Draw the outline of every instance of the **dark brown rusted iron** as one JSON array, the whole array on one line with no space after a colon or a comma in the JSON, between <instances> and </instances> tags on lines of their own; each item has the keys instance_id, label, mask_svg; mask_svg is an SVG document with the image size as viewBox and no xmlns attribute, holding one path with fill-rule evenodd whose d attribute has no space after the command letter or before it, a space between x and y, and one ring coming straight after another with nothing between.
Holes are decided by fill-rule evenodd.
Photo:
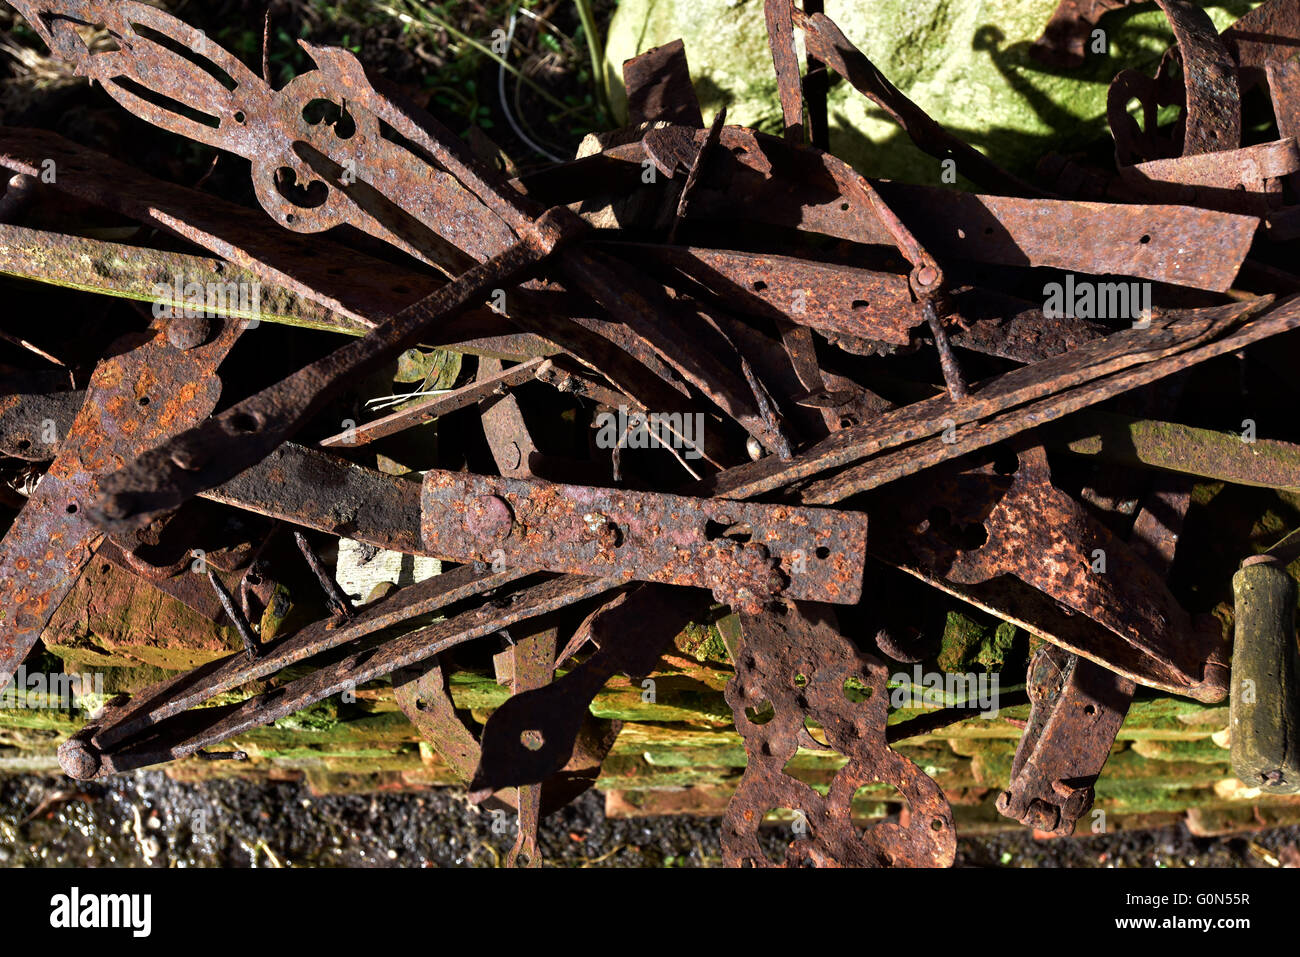
<instances>
[{"instance_id":1,"label":"dark brown rusted iron","mask_svg":"<svg viewBox=\"0 0 1300 957\"><path fill-rule=\"evenodd\" d=\"M1126 275L1220 291L1229 288L1249 248L1257 221L1206 210L982 195L878 181L871 184L892 210L907 210L906 224L932 254L1006 265L1048 265L1090 273ZM761 222L868 244L895 244L861 185L862 177L833 156L806 149L795 150L776 138L734 126L723 129L717 163L702 177L690 217L732 223ZM1200 248L1219 247L1215 256L1201 257L1176 237L1193 230Z\"/></svg>"},{"instance_id":2,"label":"dark brown rusted iron","mask_svg":"<svg viewBox=\"0 0 1300 957\"><path fill-rule=\"evenodd\" d=\"M260 203L279 223L296 232L320 232L345 221L455 274L476 260L483 263L513 239L511 230L524 220L499 206L489 207L474 192L488 190L470 163L441 147L400 110L373 91L360 64L344 50L303 44L319 68L300 75L278 92L205 35L170 14L137 2L97 3L86 0L20 1L14 4L56 54L76 65L77 72L98 81L122 106L158 127L250 159L254 186ZM92 53L81 40L74 27L103 23L119 49ZM444 167L440 171L381 133L381 119L434 157ZM399 209L386 199L397 183L418 184ZM155 103L159 96L217 122L215 127ZM333 122L313 115L310 105L321 99L336 106ZM200 64L175 54L171 45L187 47ZM302 200L292 200L288 183L302 191ZM222 74L235 82L228 90L220 78Z\"/></svg>"},{"instance_id":3,"label":"dark brown rusted iron","mask_svg":"<svg viewBox=\"0 0 1300 957\"><path fill-rule=\"evenodd\" d=\"M1208 701L1221 701L1227 690L1227 650L1215 628L1183 611L1157 574L1128 545L1052 485L1041 450L1025 450L1013 476L984 469L928 482L926 495L886 494L876 520L888 527L878 541L873 540L872 553L975 604L1021 624L1035 634L1143 684ZM1051 600L1031 602L1019 589L1007 589L1004 576L1016 578ZM1081 627L1084 618L1102 627Z\"/></svg>"},{"instance_id":4,"label":"dark brown rusted iron","mask_svg":"<svg viewBox=\"0 0 1300 957\"><path fill-rule=\"evenodd\" d=\"M204 576L189 571L165 578L151 578L143 576L120 546L109 539L104 539L95 551L91 564L99 562L101 573L108 564L121 573L133 576L138 580L177 600L209 621L216 623L226 621L225 613L217 596ZM231 579L226 581L229 588Z\"/></svg>"},{"instance_id":5,"label":"dark brown rusted iron","mask_svg":"<svg viewBox=\"0 0 1300 957\"><path fill-rule=\"evenodd\" d=\"M294 529L293 536L296 544L320 586L322 593L333 616L340 619L348 618L351 614L351 606L338 584L323 565L305 535L300 531Z\"/></svg>"},{"instance_id":6,"label":"dark brown rusted iron","mask_svg":"<svg viewBox=\"0 0 1300 957\"><path fill-rule=\"evenodd\" d=\"M352 378L417 343L427 328L489 298L491 290L519 276L552 253L556 246L577 236L578 222L570 211L556 208L527 230L526 237L499 257L476 266L368 334L180 435L143 455L102 481L93 514L108 528L132 527L256 465L285 441L333 393Z\"/></svg>"},{"instance_id":7,"label":"dark brown rusted iron","mask_svg":"<svg viewBox=\"0 0 1300 957\"><path fill-rule=\"evenodd\" d=\"M726 107L722 106L717 112L706 137L700 145L687 173L667 238L669 244L674 243L679 229L686 216L691 198L698 186L699 178L711 155L716 148L726 119Z\"/></svg>"},{"instance_id":8,"label":"dark brown rusted iron","mask_svg":"<svg viewBox=\"0 0 1300 957\"><path fill-rule=\"evenodd\" d=\"M1155 0L1171 23L1178 46L1184 78L1183 155L1187 156L1238 148L1241 141L1241 104L1235 64L1209 16L1202 8L1186 0Z\"/></svg>"},{"instance_id":9,"label":"dark brown rusted iron","mask_svg":"<svg viewBox=\"0 0 1300 957\"><path fill-rule=\"evenodd\" d=\"M1230 150L1148 161L1119 168L1121 180L1144 199L1264 217L1283 204L1283 183L1300 171L1300 154L1295 139L1289 137L1279 141Z\"/></svg>"},{"instance_id":10,"label":"dark brown rusted iron","mask_svg":"<svg viewBox=\"0 0 1300 957\"><path fill-rule=\"evenodd\" d=\"M1102 15L1110 10L1122 8L1135 0L1062 0L1046 26L1043 35L1030 47L1030 55L1051 67L1072 68L1082 65L1086 57L1087 46Z\"/></svg>"},{"instance_id":11,"label":"dark brown rusted iron","mask_svg":"<svg viewBox=\"0 0 1300 957\"><path fill-rule=\"evenodd\" d=\"M109 155L81 147L51 132L6 126L0 133L0 165L39 174L46 159L67 174L56 178L53 188L106 207L189 240L272 284L314 301L356 324L358 332L372 327L386 315L396 313L432 290L437 285L409 270L400 269L318 237L310 239L267 229L264 215L203 192L158 180ZM349 263L357 268L346 269L338 263Z\"/></svg>"},{"instance_id":12,"label":"dark brown rusted iron","mask_svg":"<svg viewBox=\"0 0 1300 957\"><path fill-rule=\"evenodd\" d=\"M590 619L591 638L599 650L547 686L511 697L491 715L483 730L481 759L470 786L470 801L479 802L501 788L545 781L566 765L582 732L591 701L612 675L622 672L638 678L649 673L674 636L707 607L707 596L703 591L642 584L611 601Z\"/></svg>"},{"instance_id":13,"label":"dark brown rusted iron","mask_svg":"<svg viewBox=\"0 0 1300 957\"><path fill-rule=\"evenodd\" d=\"M848 40L831 19L820 13L809 15L796 9L793 20L804 30L808 50L832 68L894 119L920 149L938 159L954 158L965 176L986 187L1023 195L1039 195L1036 188L1003 169L998 164L947 131L897 88Z\"/></svg>"},{"instance_id":14,"label":"dark brown rusted iron","mask_svg":"<svg viewBox=\"0 0 1300 957\"><path fill-rule=\"evenodd\" d=\"M795 144L802 144L805 138L802 93L799 68L794 41L793 0L764 0L764 13L767 33L778 85L778 92L783 118L785 140Z\"/></svg>"},{"instance_id":15,"label":"dark brown rusted iron","mask_svg":"<svg viewBox=\"0 0 1300 957\"><path fill-rule=\"evenodd\" d=\"M679 39L649 50L623 63L623 76L627 94L628 121L632 125L660 121L699 128L703 128L703 118L690 76L684 44Z\"/></svg>"},{"instance_id":16,"label":"dark brown rusted iron","mask_svg":"<svg viewBox=\"0 0 1300 957\"><path fill-rule=\"evenodd\" d=\"M294 443L285 443L261 462L222 485L203 493L203 498L282 521L333 534L347 534L367 544L414 554L423 554L419 539L419 485ZM82 408L87 393L77 392L42 396L17 395L0 398L0 447L20 445L30 437L51 434L68 437L76 407ZM23 451L49 459L50 455L35 445ZM134 571L141 571L139 562L127 564ZM122 562L130 562L129 555L122 555Z\"/></svg>"},{"instance_id":17,"label":"dark brown rusted iron","mask_svg":"<svg viewBox=\"0 0 1300 957\"><path fill-rule=\"evenodd\" d=\"M757 301L759 314L778 316L798 325L901 345L909 343L909 329L924 321L913 303L906 276L873 271L798 257L756 254L725 250L648 245L631 247L637 254L678 269L722 298L735 302Z\"/></svg>"},{"instance_id":18,"label":"dark brown rusted iron","mask_svg":"<svg viewBox=\"0 0 1300 957\"><path fill-rule=\"evenodd\" d=\"M825 65L813 52L808 52L806 58L806 73L803 86L808 123L809 140L815 148L829 152L829 130L827 98L831 82ZM803 12L808 16L824 13L824 0L803 0Z\"/></svg>"},{"instance_id":19,"label":"dark brown rusted iron","mask_svg":"<svg viewBox=\"0 0 1300 957\"><path fill-rule=\"evenodd\" d=\"M725 694L747 748L748 764L722 824L723 861L730 866L771 866L756 837L765 814L778 808L794 812L804 831L789 844L782 863L788 866L950 866L955 856L956 839L951 810L940 788L908 759L891 750L884 739L888 699L885 664L857 650L837 629L830 608L788 602L778 613L755 617L741 615L743 637L735 654L736 676L727 683ZM825 796L784 771L785 764L795 755L807 719L817 722L833 749L850 759L836 774ZM907 825L886 820L862 830L851 821L851 803L860 787L882 782L899 790L911 814Z\"/></svg>"},{"instance_id":20,"label":"dark brown rusted iron","mask_svg":"<svg viewBox=\"0 0 1300 957\"><path fill-rule=\"evenodd\" d=\"M243 655L232 655L159 683L134 695L115 718L112 728L105 728L96 738L101 746L109 747L221 694L343 645L349 641L388 629L505 587L524 576L518 572L491 573L488 569L465 566L397 591L362 608L345 623L333 619L313 623L291 635L268 644L256 661L247 661Z\"/></svg>"},{"instance_id":21,"label":"dark brown rusted iron","mask_svg":"<svg viewBox=\"0 0 1300 957\"><path fill-rule=\"evenodd\" d=\"M205 418L216 406L222 385L214 372L243 329L240 321L224 321L221 334L209 344L189 351L176 350L160 329L120 343L121 353L105 360L95 369L84 403L46 475L0 542L0 661L0 677L12 674L67 594L103 532L91 522L87 512L104 475L160 441Z\"/></svg>"},{"instance_id":22,"label":"dark brown rusted iron","mask_svg":"<svg viewBox=\"0 0 1300 957\"><path fill-rule=\"evenodd\" d=\"M859 598L867 534L865 518L849 513L703 499L430 470L424 478L422 499L422 534L425 550L457 561L476 560L539 569L712 588L719 600L755 610L777 595L852 604Z\"/></svg>"},{"instance_id":23,"label":"dark brown rusted iron","mask_svg":"<svg viewBox=\"0 0 1300 957\"><path fill-rule=\"evenodd\" d=\"M86 400L86 391L68 391L34 395L18 394L0 396L0 454L35 462L48 461L54 458Z\"/></svg>"},{"instance_id":24,"label":"dark brown rusted iron","mask_svg":"<svg viewBox=\"0 0 1300 957\"><path fill-rule=\"evenodd\" d=\"M481 748L477 737L456 712L448 686L448 670L436 658L433 663L399 671L394 676L394 693L399 705L421 734L439 753L461 780L468 785L480 760ZM594 717L588 713L583 720L572 757L567 764L543 783L540 811L543 817L565 805L594 785L602 762L612 746L623 723ZM487 810L499 807L518 809L517 796L507 787L479 804Z\"/></svg>"},{"instance_id":25,"label":"dark brown rusted iron","mask_svg":"<svg viewBox=\"0 0 1300 957\"><path fill-rule=\"evenodd\" d=\"M1262 221L1276 245L1296 234L1294 208L1282 206L1299 175L1295 0L1271 0L1220 36L1186 0L1159 0L1178 39L1154 78L1123 72L1110 92L1118 172L1053 165L1065 194L1114 202L1053 200L951 135L897 90L812 2L765 4L786 140L726 125L724 110L706 131L679 41L625 65L633 128L596 135L579 158L508 182L347 52L304 44L316 67L278 90L172 15L132 0L21 0L15 4L54 53L149 123L250 159L258 202L290 234L349 224L452 278L449 281L358 253L349 245L268 230L258 215L38 131L0 130L0 160L29 178L52 158L62 169L55 188L196 243L221 259L107 243L7 225L0 228L0 272L147 301L176 299L149 288L159 269L188 279L266 283L263 307L154 324L142 374L189 395L164 424L127 402L154 392L131 378L139 349L107 358L86 393L71 361L59 381L20 369L0 383L0 452L34 463L54 460L0 548L0 594L28 600L35 566L42 617L23 620L36 633L91 552L170 594L231 618L248 650L115 701L59 751L68 773L87 778L188 756L359 683L393 673L399 706L487 807L513 807L520 818L508 864L538 864L537 820L593 783L618 730L588 707L609 676L650 672L667 643L716 599L741 611L717 622L737 665L726 693L750 756L724 825L724 858L734 864L766 864L756 837L766 811L786 808L798 825L786 864L951 864L956 841L943 792L888 742L935 732L964 715L951 707L887 728L886 668L839 634L829 605L861 600L868 544L874 557L1048 641L1030 669L1031 718L999 808L1046 833L1069 833L1091 794L1136 683L1216 702L1227 681L1225 646L1216 629L1183 611L1164 583L1190 497L1186 478L1132 471L1086 483L1078 497L1054 486L1043 444L1096 455L1094 418L1062 422L1059 432L1022 433L1300 326L1300 301L1250 295L1297 288L1271 259L1243 265ZM470 563L352 609L330 569L294 529L332 617L260 643L251 635L279 572L269 557L278 522L372 546ZM1012 196L976 195L876 181L802 143L825 145L827 67L871 98L924 150ZM581 434L591 404L669 422L667 448L696 480L683 492L614 443L592 438L588 459L542 455L519 401L551 386ZM1133 397L1152 430L1120 429L1128 468L1142 464L1273 487L1293 487L1283 442L1244 443L1240 455L1164 420L1174 408ZM354 429L317 414L334 398L417 343L482 353L475 381ZM361 337L251 394L203 422L216 407L216 367L241 319L267 318ZM476 405L500 477L430 470L420 485L333 455ZM1026 266L1177 287L1157 290L1156 309L1134 328L1054 316L1027 295ZM513 694L486 722L481 741L456 712L447 687L448 648L497 635L511 646L495 659ZM1103 11L1125 4L1065 0L1034 55L1061 66L1080 61ZM238 509L264 518L207 555L213 589L189 570L177 531L202 531L193 511ZM1241 146L1240 92L1266 83L1280 130L1278 141ZM783 772L798 747L837 751L849 759L824 796ZM892 784L908 803L899 820L862 831L850 819L854 792ZM103 525L46 514L73 463ZM296 666L283 686L214 708L211 699ZM934 342L940 362L909 376L903 356ZM116 48L90 48L80 27L106 29ZM804 31L809 75L801 91L795 27ZM65 352L0 335L61 366ZM1004 440L1017 452L1014 468L987 449ZM36 635L0 649L15 665ZM1156 127L1157 111L1178 105L1182 119ZM1146 114L1140 126L1123 111L1135 96ZM104 373L126 365L122 383L104 385ZM703 434L673 416L701 415Z\"/></svg>"},{"instance_id":26,"label":"dark brown rusted iron","mask_svg":"<svg viewBox=\"0 0 1300 957\"><path fill-rule=\"evenodd\" d=\"M527 634L522 634L510 649L511 667L511 692L516 695L544 687L552 681L557 643L557 630L555 625L534 623ZM539 867L541 863L537 842L541 810L543 783L521 785L517 790L518 820L518 835L515 843L507 856L507 866Z\"/></svg>"},{"instance_id":27,"label":"dark brown rusted iron","mask_svg":"<svg viewBox=\"0 0 1300 957\"><path fill-rule=\"evenodd\" d=\"M237 607L231 595L216 574L214 569L208 568L207 577L212 590L217 596L228 618L234 626L244 646L244 653L249 660L255 660L259 655L260 645L245 614Z\"/></svg>"},{"instance_id":28,"label":"dark brown rusted iron","mask_svg":"<svg viewBox=\"0 0 1300 957\"><path fill-rule=\"evenodd\" d=\"M935 255L1013 266L1046 266L1100 275L1121 275L1223 292L1232 285L1259 223L1256 218L1188 207L1142 206L978 195L884 182L878 188L890 204L913 213L915 232Z\"/></svg>"},{"instance_id":29,"label":"dark brown rusted iron","mask_svg":"<svg viewBox=\"0 0 1300 957\"><path fill-rule=\"evenodd\" d=\"M1044 645L1032 660L1027 680L1031 706L1028 723L1013 760L1010 786L996 798L999 813L1052 836L1070 836L1077 822L1093 805L1095 782L1105 764L1136 687L1133 682L1053 645Z\"/></svg>"},{"instance_id":30,"label":"dark brown rusted iron","mask_svg":"<svg viewBox=\"0 0 1300 957\"><path fill-rule=\"evenodd\" d=\"M1131 328L981 383L960 403L942 395L883 413L871 422L843 430L789 461L766 460L735 467L708 479L690 490L695 494L743 498L761 494L923 439L930 441L932 456L914 467L907 464L918 457L915 449L902 452L900 477L1023 431L1162 377L1212 355L1300 324L1300 302L1294 302L1249 322L1235 335L1229 333L1246 317L1261 312L1267 302L1242 303L1156 319L1148 326ZM802 497L805 502L831 503L868 487L844 482L843 473L833 484ZM1011 421L1003 429L997 418L1004 413ZM863 466L863 478L874 473L870 464Z\"/></svg>"},{"instance_id":31,"label":"dark brown rusted iron","mask_svg":"<svg viewBox=\"0 0 1300 957\"><path fill-rule=\"evenodd\" d=\"M175 697L167 701L169 712L177 715L164 725L156 711L147 715L134 714L127 703L109 711L107 717L60 747L60 762L70 776L97 777L183 757L249 729L269 723L315 702L434 656L467 641L490 634L507 625L535 617L609 590L618 583L608 580L566 576L539 584L518 593L501 607L481 606L427 627L419 627L376 648L360 651L278 688L238 704L203 708L179 715ZM266 649L256 664L263 663L281 649ZM149 729L127 739L125 728ZM354 626L354 621L336 630Z\"/></svg>"},{"instance_id":32,"label":"dark brown rusted iron","mask_svg":"<svg viewBox=\"0 0 1300 957\"><path fill-rule=\"evenodd\" d=\"M319 260L327 263L334 252L346 257L352 269L317 266L315 276L329 280L309 298L272 282L270 269L250 270L221 259L135 246L0 224L0 273L139 301L184 306L184 285L218 283L225 290L257 287L256 310L240 308L238 295L212 299L204 304L211 315L225 315L359 336L373 326L318 303L334 298L349 302L353 312L362 305L345 291L355 269L367 291L365 310L397 311L439 283L415 272L405 271L320 239ZM534 334L514 332L508 320L483 307L438 328L423 345L517 360L554 355L560 348ZM183 277L180 297L174 290L176 277ZM212 198L213 209L221 210L220 199Z\"/></svg>"},{"instance_id":33,"label":"dark brown rusted iron","mask_svg":"<svg viewBox=\"0 0 1300 957\"><path fill-rule=\"evenodd\" d=\"M436 396L378 419L341 432L320 442L320 447L351 447L365 445L412 427L423 424L538 377L543 366L550 367L550 360L538 357L486 377L481 376L477 381L447 394Z\"/></svg>"},{"instance_id":34,"label":"dark brown rusted iron","mask_svg":"<svg viewBox=\"0 0 1300 957\"><path fill-rule=\"evenodd\" d=\"M1266 0L1223 31L1220 38L1236 63L1243 93L1262 82L1268 85L1280 136L1285 137L1300 137L1300 75L1295 68L1294 55L1300 40L1300 5L1294 0Z\"/></svg>"},{"instance_id":35,"label":"dark brown rusted iron","mask_svg":"<svg viewBox=\"0 0 1300 957\"><path fill-rule=\"evenodd\" d=\"M394 696L398 704L425 740L433 746L459 779L468 782L478 762L480 747L475 736L456 712L449 688L449 668L445 666L440 655L424 665L398 671L393 676ZM508 795L502 795L501 801L511 807Z\"/></svg>"},{"instance_id":36,"label":"dark brown rusted iron","mask_svg":"<svg viewBox=\"0 0 1300 957\"><path fill-rule=\"evenodd\" d=\"M1034 401L1013 410L961 428L947 436L931 436L925 442L878 457L868 463L848 469L831 478L812 483L802 490L799 498L807 504L834 505L849 496L946 461L1101 402L1106 399L1148 385L1191 366L1300 325L1300 303L1294 302L1265 314L1222 337L1195 343L1192 348L1151 353L1150 362L1087 382L1056 395ZM961 418L961 406L954 417L942 420L947 424ZM1069 355L1089 353L1087 345ZM1245 314L1255 311L1248 306Z\"/></svg>"}]
</instances>

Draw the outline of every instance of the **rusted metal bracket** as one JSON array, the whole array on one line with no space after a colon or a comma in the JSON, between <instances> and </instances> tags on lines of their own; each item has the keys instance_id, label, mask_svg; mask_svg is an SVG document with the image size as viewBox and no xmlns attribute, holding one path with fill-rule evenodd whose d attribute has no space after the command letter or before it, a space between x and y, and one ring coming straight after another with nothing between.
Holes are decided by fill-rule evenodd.
<instances>
[{"instance_id":1,"label":"rusted metal bracket","mask_svg":"<svg viewBox=\"0 0 1300 957\"><path fill-rule=\"evenodd\" d=\"M629 124L635 126L649 122L665 122L699 128L704 126L700 107L690 76L684 44L680 39L648 50L624 63L623 68L624 83L627 91Z\"/></svg>"},{"instance_id":2,"label":"rusted metal bracket","mask_svg":"<svg viewBox=\"0 0 1300 957\"><path fill-rule=\"evenodd\" d=\"M873 553L955 595L1017 623L1041 637L1142 684L1207 701L1221 701L1227 692L1228 650L1215 625L1190 617L1172 596L1159 575L1116 536L1067 495L1052 486L1042 449L1022 449L1013 475L1003 475L987 467L930 482L924 498L898 491L884 497L875 520L883 530L873 541ZM1036 600L1007 582L1012 576L1047 598Z\"/></svg>"},{"instance_id":3,"label":"rusted metal bracket","mask_svg":"<svg viewBox=\"0 0 1300 957\"><path fill-rule=\"evenodd\" d=\"M140 337L122 342L123 351L101 363L95 370L84 402L47 473L0 543L0 662L0 678L12 675L70 589L104 533L87 517L104 475L156 443L205 418L216 406L222 386L214 371L243 330L241 321L225 321L211 342L188 350L176 349L159 326L140 343Z\"/></svg>"},{"instance_id":4,"label":"rusted metal bracket","mask_svg":"<svg viewBox=\"0 0 1300 957\"><path fill-rule=\"evenodd\" d=\"M483 730L481 759L470 786L470 801L480 802L501 788L545 781L562 769L570 759L588 716L591 702L610 677L621 672L638 678L650 672L673 637L707 608L706 592L692 589L676 589L658 585L642 585L620 595L597 612L585 626L598 651L547 686L513 696L492 714Z\"/></svg>"},{"instance_id":5,"label":"rusted metal bracket","mask_svg":"<svg viewBox=\"0 0 1300 957\"><path fill-rule=\"evenodd\" d=\"M783 862L787 866L950 866L955 856L956 840L950 807L940 788L911 761L890 749L885 738L888 697L885 664L858 651L838 630L830 608L789 602L776 613L759 617L741 616L743 636L733 654L737 672L724 691L747 749L748 764L723 821L722 843L724 862L731 866L771 866L756 837L765 813L780 808L794 813L804 832L789 844ZM807 719L818 723L832 748L850 759L836 774L825 796L784 771L785 764L796 754ZM910 811L907 825L885 820L862 831L851 819L852 800L860 788L879 782L898 788Z\"/></svg>"},{"instance_id":6,"label":"rusted metal bracket","mask_svg":"<svg viewBox=\"0 0 1300 957\"><path fill-rule=\"evenodd\" d=\"M865 517L855 514L549 483L435 470L425 474L422 496L422 537L425 550L457 561L474 560L561 572L604 575L713 589L718 600L756 610L777 595L852 604L860 597L867 532Z\"/></svg>"},{"instance_id":7,"label":"rusted metal bracket","mask_svg":"<svg viewBox=\"0 0 1300 957\"><path fill-rule=\"evenodd\" d=\"M1093 806L1095 781L1101 772L1127 711L1136 687L1132 681L1053 645L1044 645L1031 661L1027 682L1031 703L1029 720L1013 761L1010 786L996 798L999 813L1055 837L1073 834L1077 820Z\"/></svg>"},{"instance_id":8,"label":"rusted metal bracket","mask_svg":"<svg viewBox=\"0 0 1300 957\"><path fill-rule=\"evenodd\" d=\"M492 257L497 248L510 244L524 217L484 203L476 193L489 191L472 162L439 145L396 107L386 102L371 86L360 63L345 50L302 44L319 68L300 75L278 92L204 34L163 10L130 0L111 3L83 0L20 0L14 4L56 55L75 64L78 73L98 81L122 106L158 127L250 159L257 199L279 223L296 232L319 232L346 221L452 274ZM103 23L118 49L96 53L85 46L75 27ZM432 155L441 170L381 133L381 120ZM400 208L385 199L397 182L420 183ZM194 119L179 109L157 105L159 100L197 111L206 121ZM172 51L177 45L190 51L192 59ZM322 100L334 110L316 110Z\"/></svg>"}]
</instances>

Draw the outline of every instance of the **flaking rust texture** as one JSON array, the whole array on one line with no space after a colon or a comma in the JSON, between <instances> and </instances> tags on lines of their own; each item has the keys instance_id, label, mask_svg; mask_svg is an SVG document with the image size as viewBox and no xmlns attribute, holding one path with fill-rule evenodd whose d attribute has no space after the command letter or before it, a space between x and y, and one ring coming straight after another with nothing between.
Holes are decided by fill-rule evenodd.
<instances>
[{"instance_id":1,"label":"flaking rust texture","mask_svg":"<svg viewBox=\"0 0 1300 957\"><path fill-rule=\"evenodd\" d=\"M0 335L27 364L7 369L0 404L1 504L16 513L0 545L0 677L39 657L38 639L70 666L145 661L169 673L131 679L80 729L59 725L61 769L80 780L191 758L232 770L280 760L295 713L395 695L397 711L367 713L386 741L427 744L404 786L458 780L476 803L518 815L510 866L537 865L539 817L595 785L624 795L693 786L689 806L722 815L722 857L728 865L949 866L969 807L1062 837L1093 807L1121 814L1142 759L1200 762L1220 804L1195 806L1198 834L1229 826L1245 788L1214 750L1234 663L1253 647L1295 649L1258 614L1229 647L1219 621L1182 605L1214 591L1172 587L1182 536L1204 533L1190 476L1284 491L1300 487L1300 451L1283 437L1255 437L1256 358L1286 366L1300 318L1292 244L1299 235L1295 2L1270 0L1221 35L1196 4L1159 0L1175 42L1154 78L1128 69L1110 87L1114 165L1047 156L1035 174L1008 168L936 123L859 51L817 3L764 2L783 135L728 125L721 109L706 127L680 41L628 61L630 126L589 138L577 158L509 179L345 50L303 42L313 67L277 89L189 23L132 0L11 0L52 53L130 112L165 131L248 160L259 212L153 176L46 131L0 127L0 164L16 173L0 202L0 272L56 286L157 303L151 319L108 305L126 336L68 367L0 318ZM877 181L825 150L827 69L871 101L941 169L951 162L981 193ZM210 638L177 651L142 622L97 644L81 601L102 580L96 600L148 593L158 614L199 615ZM154 250L34 228L23 216L65 201L106 208L188 246ZM1119 0L1064 0L1032 54L1059 69L1080 64L1094 26ZM444 559L441 573L420 581L408 568L354 602L337 585L342 553L363 564L379 550ZM1278 138L1243 144L1242 96L1265 87ZM189 287L263 284L261 301L191 311ZM1199 380L1240 362L1213 421L1191 424ZM260 322L347 334L304 349L262 347ZM769 858L759 830L777 818L793 829L788 847ZM1192 728L1167 747L1150 730L1174 715ZM439 350L480 358L438 382ZM411 773L396 752L373 760L374 773ZM363 413L378 384L409 390ZM1235 447L1222 430L1239 409L1248 416ZM1091 293L1062 307L1043 285ZM1147 722L1127 750L1124 720ZM1011 670L955 676L944 665ZM1279 532L1275 516L1247 544Z\"/></svg>"},{"instance_id":2,"label":"flaking rust texture","mask_svg":"<svg viewBox=\"0 0 1300 957\"><path fill-rule=\"evenodd\" d=\"M779 505L762 505L443 472L428 472L423 482L423 544L431 553L454 560L500 561L513 566L712 588L719 601L757 612L777 595L853 605L859 598L867 535L865 515Z\"/></svg>"}]
</instances>

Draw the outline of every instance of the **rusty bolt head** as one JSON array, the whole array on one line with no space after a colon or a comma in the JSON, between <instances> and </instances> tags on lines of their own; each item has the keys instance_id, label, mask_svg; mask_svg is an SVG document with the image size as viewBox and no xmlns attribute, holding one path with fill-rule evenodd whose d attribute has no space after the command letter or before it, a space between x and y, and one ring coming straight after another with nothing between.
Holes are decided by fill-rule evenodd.
<instances>
[{"instance_id":1,"label":"rusty bolt head","mask_svg":"<svg viewBox=\"0 0 1300 957\"><path fill-rule=\"evenodd\" d=\"M70 777L77 780L87 780L93 778L101 767L100 752L88 743L73 737L59 746L57 754L59 763L63 771Z\"/></svg>"},{"instance_id":2,"label":"rusty bolt head","mask_svg":"<svg viewBox=\"0 0 1300 957\"><path fill-rule=\"evenodd\" d=\"M1035 799L1030 804L1025 817L1022 822L1037 830L1045 832L1051 832L1056 830L1060 823L1060 809L1054 805L1040 799Z\"/></svg>"},{"instance_id":3,"label":"rusty bolt head","mask_svg":"<svg viewBox=\"0 0 1300 957\"><path fill-rule=\"evenodd\" d=\"M589 512L582 517L589 537L596 539L603 548L613 548L621 544L622 538L618 525L600 512Z\"/></svg>"},{"instance_id":4,"label":"rusty bolt head","mask_svg":"<svg viewBox=\"0 0 1300 957\"><path fill-rule=\"evenodd\" d=\"M508 534L513 524L513 512L505 500L495 495L482 495L469 504L466 519L470 531L477 536L491 540L497 540Z\"/></svg>"},{"instance_id":5,"label":"rusty bolt head","mask_svg":"<svg viewBox=\"0 0 1300 957\"><path fill-rule=\"evenodd\" d=\"M212 334L213 324L210 319L200 316L187 316L179 313L168 322L166 332L168 340L175 348L185 351L198 347L208 341Z\"/></svg>"}]
</instances>

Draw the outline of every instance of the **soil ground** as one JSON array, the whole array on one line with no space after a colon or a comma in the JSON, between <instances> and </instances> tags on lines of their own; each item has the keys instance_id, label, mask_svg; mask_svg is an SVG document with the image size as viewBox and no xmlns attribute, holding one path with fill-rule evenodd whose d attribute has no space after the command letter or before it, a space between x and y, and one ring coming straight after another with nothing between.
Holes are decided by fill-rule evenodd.
<instances>
[{"instance_id":1,"label":"soil ground","mask_svg":"<svg viewBox=\"0 0 1300 957\"><path fill-rule=\"evenodd\" d=\"M253 867L500 867L513 842L513 833L494 833L493 819L467 804L461 792L446 788L422 792L314 797L301 784L218 780L201 785L181 784L156 771L141 771L99 783L79 784L68 779L21 776L0 779L0 866ZM1275 867L1300 865L1300 826L1237 837L1198 839L1181 827L1076 839L1039 841L1027 831L959 839L957 866L994 867ZM547 867L719 867L719 819L681 816L607 820L600 795L591 793L543 822L538 841ZM767 837L774 851L782 838L774 830Z\"/></svg>"}]
</instances>

